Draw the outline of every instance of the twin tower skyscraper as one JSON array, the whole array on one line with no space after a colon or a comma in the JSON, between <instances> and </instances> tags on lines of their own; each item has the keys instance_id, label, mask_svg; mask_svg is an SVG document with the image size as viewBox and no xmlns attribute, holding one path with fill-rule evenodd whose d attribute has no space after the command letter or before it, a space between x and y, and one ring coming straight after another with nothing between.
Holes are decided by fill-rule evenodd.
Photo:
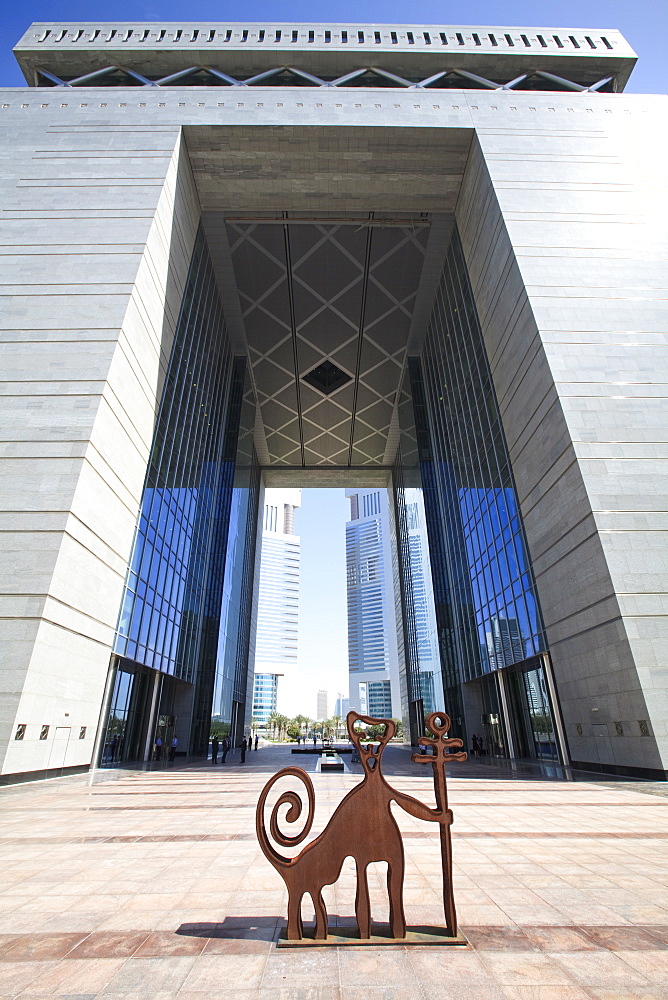
<instances>
[{"instance_id":1,"label":"twin tower skyscraper","mask_svg":"<svg viewBox=\"0 0 668 1000\"><path fill-rule=\"evenodd\" d=\"M387 489L349 489L345 491L350 505L350 517L345 527L349 690L348 705L372 717L401 718L402 710L399 675L400 616L396 609L392 552L392 516ZM265 490L258 602L253 701L253 719L262 727L273 712L290 716L315 712L318 720L326 716L327 690L319 690L316 698L312 697L299 666L299 602L301 538L295 531L295 510L301 506L301 489L271 489ZM409 500L409 556L412 576L423 702L427 711L438 709L434 676L439 670L438 644L422 492L416 490ZM328 677L318 676L318 683L327 689ZM341 694L336 704L345 704Z\"/></svg>"}]
</instances>

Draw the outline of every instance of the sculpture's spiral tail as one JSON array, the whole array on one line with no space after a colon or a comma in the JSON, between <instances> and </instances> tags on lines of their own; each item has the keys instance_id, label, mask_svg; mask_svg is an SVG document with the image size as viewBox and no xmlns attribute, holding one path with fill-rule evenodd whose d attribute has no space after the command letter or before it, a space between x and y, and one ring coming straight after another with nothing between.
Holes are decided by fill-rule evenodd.
<instances>
[{"instance_id":1,"label":"sculpture's spiral tail","mask_svg":"<svg viewBox=\"0 0 668 1000\"><path fill-rule=\"evenodd\" d=\"M308 774L299 767L287 767L272 776L263 788L258 801L256 812L256 828L259 843L264 854L276 867L285 867L290 865L293 860L278 853L270 842L265 823L264 812L268 794L276 783L284 777L293 776L299 779L304 785L308 799L308 813L303 830L294 836L281 833L279 826L279 811L283 805L289 806L284 818L288 824L294 824L299 820L303 809L303 798L295 791L289 790L282 793L272 809L269 827L273 839L281 846L292 847L299 845L308 835L313 824L315 808L315 798L313 784Z\"/></svg>"}]
</instances>

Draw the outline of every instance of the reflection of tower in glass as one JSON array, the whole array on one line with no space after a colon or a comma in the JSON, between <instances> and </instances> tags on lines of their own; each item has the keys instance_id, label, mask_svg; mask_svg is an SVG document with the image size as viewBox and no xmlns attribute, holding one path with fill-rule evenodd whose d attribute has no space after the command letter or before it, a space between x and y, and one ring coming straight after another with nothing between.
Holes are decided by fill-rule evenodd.
<instances>
[{"instance_id":1,"label":"reflection of tower in glass","mask_svg":"<svg viewBox=\"0 0 668 1000\"><path fill-rule=\"evenodd\" d=\"M443 695L441 683L436 687L434 681L436 672L440 675L440 662L430 560L422 488L407 487L404 492L405 500L412 599L420 677L420 692L425 715L442 708Z\"/></svg>"},{"instance_id":2,"label":"reflection of tower in glass","mask_svg":"<svg viewBox=\"0 0 668 1000\"><path fill-rule=\"evenodd\" d=\"M518 621L513 618L509 619L496 614L491 620L491 632L487 632L487 642L490 665L491 669L499 669L522 660L523 656L523 643Z\"/></svg>"},{"instance_id":3,"label":"reflection of tower in glass","mask_svg":"<svg viewBox=\"0 0 668 1000\"><path fill-rule=\"evenodd\" d=\"M389 718L398 716L400 712L397 639L390 544L388 501L386 490L347 490L346 494L350 500L351 517L346 526L348 637L350 692L350 707L373 717Z\"/></svg>"},{"instance_id":4,"label":"reflection of tower in glass","mask_svg":"<svg viewBox=\"0 0 668 1000\"><path fill-rule=\"evenodd\" d=\"M300 711L301 706L297 675L297 654L298 630L300 554L300 538L294 534L294 510L301 505L301 489L266 489L262 526L262 542L259 583L253 702L253 717L263 725L271 713L276 711L291 716Z\"/></svg>"}]
</instances>

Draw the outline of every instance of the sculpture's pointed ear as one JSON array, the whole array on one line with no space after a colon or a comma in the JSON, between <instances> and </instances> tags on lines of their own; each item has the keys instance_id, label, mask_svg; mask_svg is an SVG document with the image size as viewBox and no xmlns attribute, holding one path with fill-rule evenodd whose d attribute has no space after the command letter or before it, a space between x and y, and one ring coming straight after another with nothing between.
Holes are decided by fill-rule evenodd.
<instances>
[{"instance_id":1,"label":"sculpture's pointed ear","mask_svg":"<svg viewBox=\"0 0 668 1000\"><path fill-rule=\"evenodd\" d=\"M358 720L362 720L364 718L353 710L350 710L346 718L346 723L349 736L359 753L361 738L363 734L355 729L355 724Z\"/></svg>"},{"instance_id":2,"label":"sculpture's pointed ear","mask_svg":"<svg viewBox=\"0 0 668 1000\"><path fill-rule=\"evenodd\" d=\"M391 718L388 722L385 735L383 742L386 744L396 735L397 727L395 721Z\"/></svg>"}]
</instances>

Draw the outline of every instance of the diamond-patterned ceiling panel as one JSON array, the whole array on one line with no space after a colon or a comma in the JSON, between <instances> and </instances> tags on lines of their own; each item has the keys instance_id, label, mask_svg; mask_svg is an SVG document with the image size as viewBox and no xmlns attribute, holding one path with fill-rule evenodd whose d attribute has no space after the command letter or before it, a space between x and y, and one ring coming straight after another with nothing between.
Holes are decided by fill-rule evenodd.
<instances>
[{"instance_id":1,"label":"diamond-patterned ceiling panel","mask_svg":"<svg viewBox=\"0 0 668 1000\"><path fill-rule=\"evenodd\" d=\"M370 224L300 223L294 218L274 222L228 221L229 239L250 356L271 463L295 465L382 465L405 357L406 345L429 232L429 225L387 225L370 217Z\"/></svg>"},{"instance_id":2,"label":"diamond-patterned ceiling panel","mask_svg":"<svg viewBox=\"0 0 668 1000\"><path fill-rule=\"evenodd\" d=\"M304 380L325 395L329 395L332 392L341 387L351 380L351 376L337 366L326 360L313 370L304 376Z\"/></svg>"}]
</instances>

